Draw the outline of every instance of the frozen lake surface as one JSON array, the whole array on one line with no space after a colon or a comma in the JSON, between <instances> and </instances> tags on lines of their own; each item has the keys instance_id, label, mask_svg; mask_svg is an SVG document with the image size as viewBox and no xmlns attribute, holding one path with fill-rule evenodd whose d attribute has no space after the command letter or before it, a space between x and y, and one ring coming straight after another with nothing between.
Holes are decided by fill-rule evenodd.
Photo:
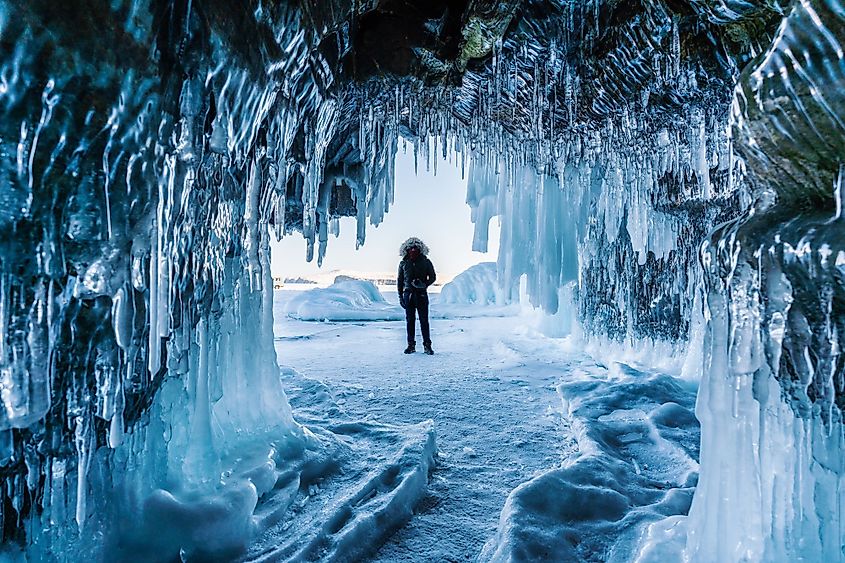
<instances>
[{"instance_id":1,"label":"frozen lake surface","mask_svg":"<svg viewBox=\"0 0 845 563\"><path fill-rule=\"evenodd\" d=\"M547 338L531 327L530 319L518 315L518 308L439 305L437 296L432 296L432 334L436 355L406 354L403 321L303 321L285 316L287 302L304 298L300 292L276 291L276 347L280 365L294 369L304 378L322 381L334 401L351 419L406 426L433 419L438 449L428 488L409 523L396 532L373 557L374 561L462 561L512 556L517 560L629 559L648 522L687 511L697 472L698 425L692 414L696 387L675 378L593 358L574 340ZM305 417L312 399L295 386L290 395L295 417ZM386 292L380 310L396 305L396 296ZM536 545L538 530L551 537ZM578 504L585 498L591 505L580 511ZM562 512L556 503L575 505ZM349 306L344 303L343 318L349 318Z\"/></svg>"}]
</instances>

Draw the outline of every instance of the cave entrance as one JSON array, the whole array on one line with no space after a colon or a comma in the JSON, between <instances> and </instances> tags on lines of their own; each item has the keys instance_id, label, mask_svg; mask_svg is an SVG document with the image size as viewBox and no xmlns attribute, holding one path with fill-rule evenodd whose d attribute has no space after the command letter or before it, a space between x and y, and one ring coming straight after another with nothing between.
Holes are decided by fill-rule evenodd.
<instances>
[{"instance_id":1,"label":"cave entrance","mask_svg":"<svg viewBox=\"0 0 845 563\"><path fill-rule=\"evenodd\" d=\"M356 217L341 217L332 219L326 255L319 264L317 258L309 262L305 260L307 243L299 234L294 232L271 244L274 288L286 292L293 292L331 285L337 277L371 281L387 296L389 303L396 303L395 280L399 245L409 237L418 237L428 245L437 273L437 281L429 291L437 294L445 284L470 267L485 262L495 262L498 254L499 225L497 219L489 222L489 244L486 252L472 251L474 226L471 219L471 209L466 203L468 166L462 170L460 154L434 155L429 163L420 155L415 155L410 145L403 148L401 142L395 158L395 184L393 202L380 225L367 224L365 244L356 245Z\"/></svg>"}]
</instances>

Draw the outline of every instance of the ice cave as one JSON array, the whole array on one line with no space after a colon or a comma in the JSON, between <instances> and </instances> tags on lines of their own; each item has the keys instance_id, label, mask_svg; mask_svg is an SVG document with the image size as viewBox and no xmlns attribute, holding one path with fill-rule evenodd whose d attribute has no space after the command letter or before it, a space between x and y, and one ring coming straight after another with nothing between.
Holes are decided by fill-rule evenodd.
<instances>
[{"instance_id":1,"label":"ice cave","mask_svg":"<svg viewBox=\"0 0 845 563\"><path fill-rule=\"evenodd\" d=\"M621 562L845 562L845 216L845 1L826 0L0 0L0 560L12 562L140 561ZM449 159L465 178L473 249L486 252L495 223L498 255L457 275L431 300L437 355L401 355L403 314L393 293L365 280L347 279L298 293L273 290L271 247L280 239L305 239L304 263L325 261L342 223L361 248L393 208L397 156L404 151L428 171Z\"/></svg>"}]
</instances>

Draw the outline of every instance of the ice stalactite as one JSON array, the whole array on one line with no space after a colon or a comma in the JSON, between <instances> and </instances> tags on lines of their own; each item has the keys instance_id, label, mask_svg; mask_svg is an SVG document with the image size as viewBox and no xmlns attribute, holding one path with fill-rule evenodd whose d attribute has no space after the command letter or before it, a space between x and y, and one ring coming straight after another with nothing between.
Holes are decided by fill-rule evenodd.
<instances>
[{"instance_id":1,"label":"ice stalactite","mask_svg":"<svg viewBox=\"0 0 845 563\"><path fill-rule=\"evenodd\" d=\"M499 272L506 289L518 287L521 275L528 276L528 292L534 304L554 314L558 308L557 293L563 285L576 282L581 317L592 331L619 338L648 336L672 340L685 337L698 279L695 275L696 245L737 195L725 180L733 172L727 136L716 127L718 119L705 128L705 113L694 109L685 119L687 124L650 131L648 127L616 130L611 123L604 130L588 135L574 135L561 144L557 160L547 165L519 164L497 156L475 158L471 164L468 188L476 229L476 246L485 247L489 218L498 215L503 223Z\"/></svg>"},{"instance_id":2,"label":"ice stalactite","mask_svg":"<svg viewBox=\"0 0 845 563\"><path fill-rule=\"evenodd\" d=\"M820 212L755 231L751 223L733 224L715 234L719 247L706 247L704 257L707 269L709 317L704 350L705 367L696 412L702 424L702 474L689 518L687 549L693 559L784 561L796 559L842 561L843 472L842 361L839 345L845 326L841 302L844 293L841 269L845 259L840 221L831 221L831 215Z\"/></svg>"},{"instance_id":3,"label":"ice stalactite","mask_svg":"<svg viewBox=\"0 0 845 563\"><path fill-rule=\"evenodd\" d=\"M730 103L721 80L710 80L705 65L715 64L690 48L681 56L681 42L713 41L660 5L631 7L631 14L651 34L646 42L632 26L607 35L571 3L564 7L535 7L538 19L524 18L506 39L492 43L492 58L466 72L460 85L448 90L416 80L399 80L389 96L375 82L355 90L365 98L364 107L411 141L418 158L430 168L433 154L456 152L470 174L467 198L475 225L474 249L486 249L489 220L498 215L504 226L499 271L506 290L512 292L526 273L531 301L552 313L558 310L558 292L566 285L577 281L576 302L588 330L618 338L643 336L669 340L684 339L696 280L697 244L717 222L732 217L745 194L730 178L738 173L726 132ZM730 59L718 61L724 74L738 71ZM537 31L546 24L555 31L548 36ZM666 98L678 102L670 113L665 106ZM596 78L587 85L580 77L587 73Z\"/></svg>"},{"instance_id":4,"label":"ice stalactite","mask_svg":"<svg viewBox=\"0 0 845 563\"><path fill-rule=\"evenodd\" d=\"M456 152L470 175L467 199L476 226L474 248L485 249L489 219L498 215L504 226L499 270L506 289L512 290L526 273L531 302L555 313L561 288L575 282L575 302L586 330L616 339L646 337L674 341L686 338L695 287L699 286L696 246L717 223L734 217L749 202L745 185L731 179L741 172L726 132L731 103L730 87L749 56L748 43L766 41L780 8L768 2L762 5L692 3L689 12L676 13L658 1L611 6L602 2L556 4L527 2L516 11L509 32L489 43L490 57L468 65L459 83L447 89L424 79L398 77L388 96L380 79L356 88L377 115L411 141L419 159L430 167L432 154ZM453 70L448 60L427 58L420 63L446 82Z\"/></svg>"}]
</instances>

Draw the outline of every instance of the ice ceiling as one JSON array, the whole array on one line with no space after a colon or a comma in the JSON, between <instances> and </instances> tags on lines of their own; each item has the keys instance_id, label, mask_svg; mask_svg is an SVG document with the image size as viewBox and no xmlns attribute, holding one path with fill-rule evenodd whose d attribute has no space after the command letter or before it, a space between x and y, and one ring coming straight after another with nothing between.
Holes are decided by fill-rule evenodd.
<instances>
[{"instance_id":1,"label":"ice ceiling","mask_svg":"<svg viewBox=\"0 0 845 563\"><path fill-rule=\"evenodd\" d=\"M702 471L690 518L690 554L719 545L719 561L823 555L840 558L843 456L845 249L841 211L845 138L845 6L837 0L766 1L702 0L471 0L467 1L331 0L225 2L221 0L1 0L0 22L0 470L4 540L83 548L93 539L77 530L109 530L110 516L167 483L212 481L218 459L270 432L295 452L314 445L291 417L274 362L268 237L300 230L309 242L309 258L321 259L338 216L358 216L358 242L364 244L366 224L380 222L392 202L394 153L404 137L423 160L440 151L458 151L466 163L478 249L486 246L486 225L494 215L503 221L498 276L509 292L525 273L532 302L554 313L571 294L586 332L616 339L687 341L701 371ZM705 327L696 334L689 320L699 317ZM753 505L752 518L736 506Z\"/></svg>"}]
</instances>

